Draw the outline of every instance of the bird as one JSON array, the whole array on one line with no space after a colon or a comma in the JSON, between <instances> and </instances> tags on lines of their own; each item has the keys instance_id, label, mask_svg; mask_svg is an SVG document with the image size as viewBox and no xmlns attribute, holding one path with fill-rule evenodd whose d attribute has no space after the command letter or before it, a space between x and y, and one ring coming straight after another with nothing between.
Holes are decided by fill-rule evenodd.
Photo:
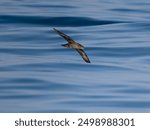
<instances>
[{"instance_id":1,"label":"bird","mask_svg":"<svg viewBox=\"0 0 150 130\"><path fill-rule=\"evenodd\" d=\"M69 36L60 31L55 28L52 29L59 35L65 39L68 43L67 44L63 44L61 45L67 48L72 48L76 50L81 56L86 63L91 63L91 62L88 57L84 50L85 47L82 45L76 42Z\"/></svg>"}]
</instances>

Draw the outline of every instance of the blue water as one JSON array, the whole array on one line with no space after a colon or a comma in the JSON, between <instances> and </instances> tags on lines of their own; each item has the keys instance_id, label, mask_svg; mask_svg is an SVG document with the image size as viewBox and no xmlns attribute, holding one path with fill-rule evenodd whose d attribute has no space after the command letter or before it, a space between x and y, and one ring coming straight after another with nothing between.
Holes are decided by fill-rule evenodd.
<instances>
[{"instance_id":1,"label":"blue water","mask_svg":"<svg viewBox=\"0 0 150 130\"><path fill-rule=\"evenodd\" d=\"M150 112L150 0L91 0L64 0L1 0L0 3L0 112ZM88 64L84 62L76 51L62 47L61 45L67 42L52 30L53 27L57 28L70 36L76 41L87 47L85 50L92 63Z\"/></svg>"}]
</instances>

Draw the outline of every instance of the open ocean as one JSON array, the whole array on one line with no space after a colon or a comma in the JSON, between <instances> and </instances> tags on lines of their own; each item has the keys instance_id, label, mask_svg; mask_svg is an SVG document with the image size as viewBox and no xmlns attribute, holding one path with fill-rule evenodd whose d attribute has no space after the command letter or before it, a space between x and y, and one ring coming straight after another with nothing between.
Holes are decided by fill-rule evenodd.
<instances>
[{"instance_id":1,"label":"open ocean","mask_svg":"<svg viewBox=\"0 0 150 130\"><path fill-rule=\"evenodd\" d=\"M0 112L150 112L150 0L61 0L0 0ZM66 44L65 40L53 31L54 27L68 35L78 42L85 46L85 50L92 63L90 64L85 63L77 52L72 49L68 49L61 46L61 44Z\"/></svg>"}]
</instances>

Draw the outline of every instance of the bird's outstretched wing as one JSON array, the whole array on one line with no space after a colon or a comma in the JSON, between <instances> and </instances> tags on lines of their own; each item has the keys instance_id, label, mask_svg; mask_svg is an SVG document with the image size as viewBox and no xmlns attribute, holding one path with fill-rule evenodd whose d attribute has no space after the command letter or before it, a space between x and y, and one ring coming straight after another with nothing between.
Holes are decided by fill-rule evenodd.
<instances>
[{"instance_id":1,"label":"bird's outstretched wing","mask_svg":"<svg viewBox=\"0 0 150 130\"><path fill-rule=\"evenodd\" d=\"M91 63L88 57L84 51L83 49L76 49L77 52L81 55L85 62L90 63Z\"/></svg>"},{"instance_id":2,"label":"bird's outstretched wing","mask_svg":"<svg viewBox=\"0 0 150 130\"><path fill-rule=\"evenodd\" d=\"M74 40L69 37L69 36L58 30L54 28L53 29L54 31L61 36L66 40L68 41L68 43L74 42Z\"/></svg>"}]
</instances>

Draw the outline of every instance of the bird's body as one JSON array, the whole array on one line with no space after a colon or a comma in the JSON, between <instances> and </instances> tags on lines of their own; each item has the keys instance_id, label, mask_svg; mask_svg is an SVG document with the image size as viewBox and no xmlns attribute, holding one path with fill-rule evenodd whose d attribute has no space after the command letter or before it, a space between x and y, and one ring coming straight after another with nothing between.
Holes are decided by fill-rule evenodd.
<instances>
[{"instance_id":1,"label":"bird's body","mask_svg":"<svg viewBox=\"0 0 150 130\"><path fill-rule=\"evenodd\" d=\"M62 44L62 46L69 48L80 49L84 49L84 48L81 44L77 43L73 43L73 44L68 43L66 44Z\"/></svg>"},{"instance_id":2,"label":"bird's body","mask_svg":"<svg viewBox=\"0 0 150 130\"><path fill-rule=\"evenodd\" d=\"M59 34L61 36L67 41L69 42L67 44L63 44L61 45L67 48L73 48L74 49L81 55L85 62L90 63L90 61L88 57L84 51L83 48L84 50L84 46L76 42L67 35L54 28L53 28L55 32Z\"/></svg>"}]
</instances>

